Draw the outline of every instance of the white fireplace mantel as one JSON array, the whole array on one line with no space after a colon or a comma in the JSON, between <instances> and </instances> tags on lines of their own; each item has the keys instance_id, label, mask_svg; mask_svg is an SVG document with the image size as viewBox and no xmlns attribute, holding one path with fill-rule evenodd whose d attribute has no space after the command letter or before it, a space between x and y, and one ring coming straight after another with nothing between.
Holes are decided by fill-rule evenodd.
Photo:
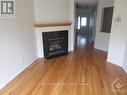
<instances>
[{"instance_id":1,"label":"white fireplace mantel","mask_svg":"<svg viewBox=\"0 0 127 95\"><path fill-rule=\"evenodd\" d=\"M42 36L42 32L46 32L57 31L64 30L68 30L68 51L72 51L71 46L72 48L71 43L71 27L69 26L57 26L53 27L35 27L36 36L36 40L37 46L38 57L42 57L43 59L44 56L43 45L43 41L42 38L43 40Z\"/></svg>"}]
</instances>

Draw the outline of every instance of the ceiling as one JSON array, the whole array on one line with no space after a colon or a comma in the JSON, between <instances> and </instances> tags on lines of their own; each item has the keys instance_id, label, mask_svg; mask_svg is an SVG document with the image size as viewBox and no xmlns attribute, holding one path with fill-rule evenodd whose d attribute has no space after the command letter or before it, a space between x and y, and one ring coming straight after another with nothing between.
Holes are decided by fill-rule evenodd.
<instances>
[{"instance_id":1,"label":"ceiling","mask_svg":"<svg viewBox=\"0 0 127 95\"><path fill-rule=\"evenodd\" d=\"M84 6L86 5L90 6L96 4L96 2L99 0L75 0L76 4L80 5L78 6Z\"/></svg>"}]
</instances>

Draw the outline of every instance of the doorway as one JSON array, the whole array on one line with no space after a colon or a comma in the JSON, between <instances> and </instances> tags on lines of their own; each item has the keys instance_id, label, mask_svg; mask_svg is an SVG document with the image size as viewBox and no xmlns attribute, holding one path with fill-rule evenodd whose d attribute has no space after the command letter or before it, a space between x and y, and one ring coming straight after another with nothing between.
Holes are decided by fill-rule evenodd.
<instances>
[{"instance_id":1,"label":"doorway","mask_svg":"<svg viewBox=\"0 0 127 95\"><path fill-rule=\"evenodd\" d=\"M76 46L82 47L82 48L86 46L87 44L91 44L92 42L92 36L94 35L92 35L94 31L93 30L93 21L94 23L93 18L93 8L76 8L75 15L75 33L76 31L75 35L76 34L75 38L76 36L76 41L75 42Z\"/></svg>"}]
</instances>

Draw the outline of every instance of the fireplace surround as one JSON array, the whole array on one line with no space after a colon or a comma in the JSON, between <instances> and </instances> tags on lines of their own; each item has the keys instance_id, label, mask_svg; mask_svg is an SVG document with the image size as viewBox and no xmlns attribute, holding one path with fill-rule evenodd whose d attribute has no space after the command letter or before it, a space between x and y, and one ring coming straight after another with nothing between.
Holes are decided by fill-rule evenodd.
<instances>
[{"instance_id":1,"label":"fireplace surround","mask_svg":"<svg viewBox=\"0 0 127 95\"><path fill-rule=\"evenodd\" d=\"M64 55L68 53L68 30L60 30L62 31L57 31L47 32L43 32L42 34L43 46L44 54L44 58L49 59Z\"/></svg>"},{"instance_id":2,"label":"fireplace surround","mask_svg":"<svg viewBox=\"0 0 127 95\"><path fill-rule=\"evenodd\" d=\"M36 46L37 50L37 54L38 58L44 58L44 53L43 42L43 38L42 33L47 32L52 32L55 31L53 32L66 30L68 31L68 52L70 52L74 50L74 38L73 40L74 36L73 32L70 26L57 26L53 27L55 26L51 26L49 27L35 27L36 40L37 48Z\"/></svg>"}]
</instances>

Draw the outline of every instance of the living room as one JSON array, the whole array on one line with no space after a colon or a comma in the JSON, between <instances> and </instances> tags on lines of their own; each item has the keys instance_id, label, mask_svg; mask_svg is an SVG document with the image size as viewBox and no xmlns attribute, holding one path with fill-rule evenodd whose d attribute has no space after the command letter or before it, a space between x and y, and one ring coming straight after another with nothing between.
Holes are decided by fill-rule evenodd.
<instances>
[{"instance_id":1,"label":"living room","mask_svg":"<svg viewBox=\"0 0 127 95\"><path fill-rule=\"evenodd\" d=\"M93 0L79 0L80 4L84 2L90 4L86 2L95 2L94 4L97 4L97 8L94 25L95 25L93 36L93 40L94 44L86 45L82 48L78 47L74 47L78 44L75 43L76 36L75 29L75 10L77 1L71 0L32 0L0 0L0 41L1 45L0 52L0 95L86 95L126 95L127 91L127 74L126 76L127 68L127 39L126 34L127 26L127 17L126 8L127 0L96 0L96 2ZM111 33L104 33L101 30L102 9L106 7L111 7L114 6L113 18L112 22Z\"/></svg>"}]
</instances>

